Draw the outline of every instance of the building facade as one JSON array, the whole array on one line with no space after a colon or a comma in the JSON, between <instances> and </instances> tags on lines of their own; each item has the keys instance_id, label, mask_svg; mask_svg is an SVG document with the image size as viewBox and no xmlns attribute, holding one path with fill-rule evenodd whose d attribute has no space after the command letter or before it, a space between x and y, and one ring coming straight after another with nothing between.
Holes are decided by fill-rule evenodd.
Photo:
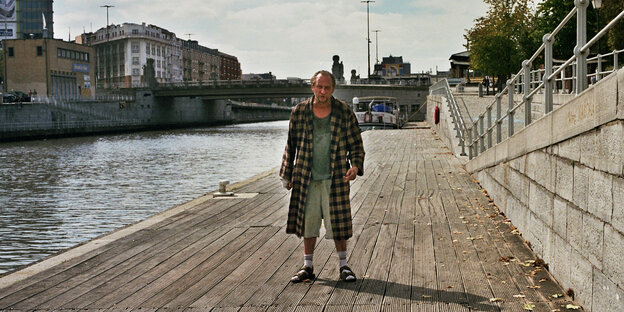
<instances>
[{"instance_id":1,"label":"building facade","mask_svg":"<svg viewBox=\"0 0 624 312\"><path fill-rule=\"evenodd\" d=\"M95 87L92 81L95 76L94 49L91 47L64 41L57 39L42 38L38 39L8 39L4 41L4 72L5 78L4 91L16 91L29 92L59 98L90 98L94 95Z\"/></svg>"},{"instance_id":2,"label":"building facade","mask_svg":"<svg viewBox=\"0 0 624 312\"><path fill-rule=\"evenodd\" d=\"M221 60L218 50L205 47L198 44L198 41L190 40L180 40L182 44L183 64L183 80L196 82L200 81L213 80L219 79Z\"/></svg>"},{"instance_id":3,"label":"building facade","mask_svg":"<svg viewBox=\"0 0 624 312\"><path fill-rule=\"evenodd\" d=\"M16 0L17 27L16 32L18 39L35 38L53 38L54 33L53 28L54 24L53 19L53 0ZM12 1L2 1L5 3L9 3Z\"/></svg>"},{"instance_id":4,"label":"building facade","mask_svg":"<svg viewBox=\"0 0 624 312\"><path fill-rule=\"evenodd\" d=\"M382 57L382 64L375 64L374 69L374 75L385 78L391 78L396 77L407 76L411 75L411 67L410 63L403 62L402 56L396 57L391 55L388 57Z\"/></svg>"},{"instance_id":5,"label":"building facade","mask_svg":"<svg viewBox=\"0 0 624 312\"><path fill-rule=\"evenodd\" d=\"M52 38L54 33L53 30L53 0L0 0L0 40L9 39L46 38Z\"/></svg>"},{"instance_id":6,"label":"building facade","mask_svg":"<svg viewBox=\"0 0 624 312\"><path fill-rule=\"evenodd\" d=\"M225 53L219 52L220 54L221 63L220 80L240 80L242 77L242 73L240 65L236 57Z\"/></svg>"},{"instance_id":7,"label":"building facade","mask_svg":"<svg viewBox=\"0 0 624 312\"><path fill-rule=\"evenodd\" d=\"M160 83L167 82L177 82L183 80L183 60L182 43L174 33L162 28L152 25L128 23L119 25L112 25L100 29L96 32L81 35L75 40L80 43L93 46L95 50L95 57L97 81L98 88L111 89L144 87L146 80L143 73L148 59L154 59L154 71L156 80Z\"/></svg>"}]
</instances>

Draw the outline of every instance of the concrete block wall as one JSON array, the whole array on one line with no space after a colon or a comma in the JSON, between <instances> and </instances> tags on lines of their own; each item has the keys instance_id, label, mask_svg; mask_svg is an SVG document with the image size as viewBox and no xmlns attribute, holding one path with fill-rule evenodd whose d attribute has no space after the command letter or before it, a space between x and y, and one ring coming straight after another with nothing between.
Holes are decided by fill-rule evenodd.
<instances>
[{"instance_id":1,"label":"concrete block wall","mask_svg":"<svg viewBox=\"0 0 624 312\"><path fill-rule=\"evenodd\" d=\"M588 311L624 311L624 84L624 69L606 78L577 97L467 163L466 167L489 193L496 204L519 230L538 256L548 263L552 274L565 289L572 288L576 295L575 299Z\"/></svg>"}]
</instances>

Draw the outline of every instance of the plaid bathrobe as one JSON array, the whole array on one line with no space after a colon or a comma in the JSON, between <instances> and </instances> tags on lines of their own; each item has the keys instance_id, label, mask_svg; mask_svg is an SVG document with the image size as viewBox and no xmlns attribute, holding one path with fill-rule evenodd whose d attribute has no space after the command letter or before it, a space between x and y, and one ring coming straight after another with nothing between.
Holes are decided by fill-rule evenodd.
<instances>
[{"instance_id":1,"label":"plaid bathrobe","mask_svg":"<svg viewBox=\"0 0 624 312\"><path fill-rule=\"evenodd\" d=\"M332 107L330 121L331 143L331 173L330 210L332 231L335 240L346 240L352 236L352 226L350 202L350 182L344 182L344 177L351 166L357 166L359 170L358 175L363 175L363 166L365 154L358 124L355 114L347 104L332 97L331 102ZM313 121L314 115L312 109L313 97L294 106L290 118L290 122L287 142L283 156L279 176L292 182L292 190L289 208L286 232L302 236L304 232L304 212L308 188L311 180L311 170L313 150Z\"/></svg>"}]
</instances>

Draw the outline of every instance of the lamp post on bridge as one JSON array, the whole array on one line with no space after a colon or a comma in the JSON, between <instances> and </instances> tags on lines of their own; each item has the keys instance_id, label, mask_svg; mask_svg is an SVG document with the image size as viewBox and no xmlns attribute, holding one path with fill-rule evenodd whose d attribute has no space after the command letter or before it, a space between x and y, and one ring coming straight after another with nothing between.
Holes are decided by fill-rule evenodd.
<instances>
[{"instance_id":1,"label":"lamp post on bridge","mask_svg":"<svg viewBox=\"0 0 624 312\"><path fill-rule=\"evenodd\" d=\"M361 3L366 3L367 7L367 35L368 55L368 63L367 61L368 69L368 76L366 77L370 78L371 73L370 64L370 45L371 41L370 39L369 20L369 5L370 3L374 3L376 1L368 0L362 0Z\"/></svg>"},{"instance_id":2,"label":"lamp post on bridge","mask_svg":"<svg viewBox=\"0 0 624 312\"><path fill-rule=\"evenodd\" d=\"M108 43L109 41L109 8L113 7L115 6L109 5L103 5L99 7L107 8L106 9L107 14L106 31L106 39L107 43L104 49L105 53L105 67L106 65L105 72L105 86L110 88L110 72L109 49L110 48ZM98 66L96 66L97 70Z\"/></svg>"}]
</instances>

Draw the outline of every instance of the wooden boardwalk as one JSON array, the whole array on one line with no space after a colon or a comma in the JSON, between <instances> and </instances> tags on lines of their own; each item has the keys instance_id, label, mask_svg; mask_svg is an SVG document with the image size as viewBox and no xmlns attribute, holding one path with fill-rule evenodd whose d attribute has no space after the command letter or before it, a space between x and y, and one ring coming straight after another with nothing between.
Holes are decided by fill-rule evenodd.
<instances>
[{"instance_id":1,"label":"wooden boardwalk","mask_svg":"<svg viewBox=\"0 0 624 312\"><path fill-rule=\"evenodd\" d=\"M0 279L0 310L26 310L49 311L69 310L126 311L130 310L153 311L186 310L209 311L526 311L530 307L535 311L569 311L564 306L573 302L567 297L551 297L564 292L546 270L533 265L534 255L506 218L500 214L480 187L430 129L419 127L407 130L369 131L363 134L366 152L365 174L351 185L354 234L348 245L349 263L359 278L355 283L338 282L338 261L332 240L318 239L314 260L317 279L309 283L289 284L290 277L302 264L302 239L284 233L289 193L282 188L275 172L239 186L236 191L241 197L233 199L215 199L205 196L144 221L78 247Z\"/></svg>"}]
</instances>

